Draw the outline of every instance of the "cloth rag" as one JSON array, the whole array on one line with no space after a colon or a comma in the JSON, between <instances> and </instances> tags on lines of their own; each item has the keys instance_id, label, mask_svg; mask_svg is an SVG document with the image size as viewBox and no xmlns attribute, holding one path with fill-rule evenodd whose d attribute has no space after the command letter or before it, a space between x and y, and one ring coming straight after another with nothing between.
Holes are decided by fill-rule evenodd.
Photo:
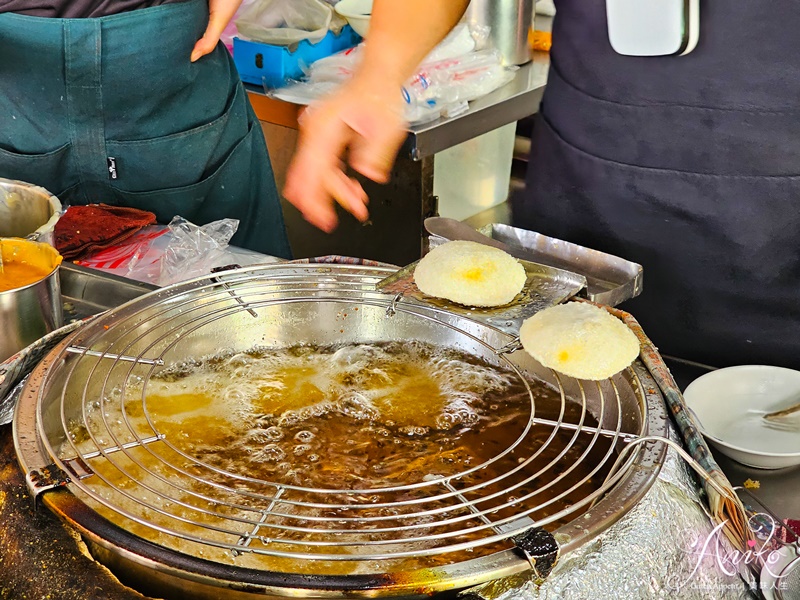
<instances>
[{"instance_id":1,"label":"cloth rag","mask_svg":"<svg viewBox=\"0 0 800 600\"><path fill-rule=\"evenodd\" d=\"M113 246L128 238L141 229L156 222L155 213L132 208L102 204L80 206L71 206L57 222L55 228L55 247L65 259L72 260L84 257L98 250Z\"/></svg>"}]
</instances>

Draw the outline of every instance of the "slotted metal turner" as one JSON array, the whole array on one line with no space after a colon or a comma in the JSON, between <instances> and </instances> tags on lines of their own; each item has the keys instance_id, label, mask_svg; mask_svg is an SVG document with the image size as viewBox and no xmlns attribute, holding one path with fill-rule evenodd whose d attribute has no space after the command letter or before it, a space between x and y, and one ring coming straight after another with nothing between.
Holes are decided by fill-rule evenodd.
<instances>
[{"instance_id":1,"label":"slotted metal turner","mask_svg":"<svg viewBox=\"0 0 800 600\"><path fill-rule=\"evenodd\" d=\"M443 309L489 324L502 330L516 335L523 321L542 309L559 304L580 293L588 284L585 276L569 271L524 259L524 251L520 251L486 236L467 226L463 226L471 233L449 238L453 240L473 241L503 250L518 259L526 271L527 279L523 289L511 303L497 307L467 307L444 299L431 297L421 292L414 282L414 271L419 261L410 264L376 284L376 290L385 293L392 293Z\"/></svg>"}]
</instances>

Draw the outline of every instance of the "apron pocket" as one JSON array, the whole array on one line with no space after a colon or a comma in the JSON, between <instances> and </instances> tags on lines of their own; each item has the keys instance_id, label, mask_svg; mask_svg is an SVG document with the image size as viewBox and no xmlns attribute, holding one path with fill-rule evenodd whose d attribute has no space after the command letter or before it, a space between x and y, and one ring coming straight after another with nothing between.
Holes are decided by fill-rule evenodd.
<instances>
[{"instance_id":1,"label":"apron pocket","mask_svg":"<svg viewBox=\"0 0 800 600\"><path fill-rule=\"evenodd\" d=\"M114 196L114 204L132 207L153 212L160 223L167 223L175 216L181 216L197 224L204 224L197 220L204 203L219 201L214 197L219 179L225 170L234 169L243 158L249 167L253 133L254 129L260 125L256 120L248 129L246 135L239 140L217 168L206 177L190 185L176 186L142 192L123 190L115 187L109 188ZM245 177L244 184L248 183ZM224 184L220 184L223 189Z\"/></svg>"},{"instance_id":2,"label":"apron pocket","mask_svg":"<svg viewBox=\"0 0 800 600\"><path fill-rule=\"evenodd\" d=\"M68 179L68 166L70 142L56 149L45 153L38 154L20 153L0 147L0 177L26 182L41 186L56 196L75 182Z\"/></svg>"},{"instance_id":3,"label":"apron pocket","mask_svg":"<svg viewBox=\"0 0 800 600\"><path fill-rule=\"evenodd\" d=\"M241 84L236 83L231 98L222 114L212 121L184 131L160 137L142 140L107 140L106 147L110 164L112 158L117 178L112 180L112 186L121 192L139 193L193 185L211 176L231 154L232 150L249 131L246 107Z\"/></svg>"}]
</instances>

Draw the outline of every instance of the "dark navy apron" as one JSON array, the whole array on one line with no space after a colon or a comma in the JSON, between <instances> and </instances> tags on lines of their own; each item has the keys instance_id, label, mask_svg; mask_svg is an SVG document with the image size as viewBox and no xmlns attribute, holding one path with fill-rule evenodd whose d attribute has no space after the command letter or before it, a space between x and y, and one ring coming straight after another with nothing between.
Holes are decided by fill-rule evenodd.
<instances>
[{"instance_id":1,"label":"dark navy apron","mask_svg":"<svg viewBox=\"0 0 800 600\"><path fill-rule=\"evenodd\" d=\"M229 54L221 44L211 54L192 64L189 59L192 48L204 32L208 19L207 0L193 0L89 19L52 19L0 13L0 176L42 185L67 204L107 203L151 210L163 224L177 214L199 225L226 217L240 220L233 244L285 258L290 254L279 200L260 124L253 112Z\"/></svg>"},{"instance_id":2,"label":"dark navy apron","mask_svg":"<svg viewBox=\"0 0 800 600\"><path fill-rule=\"evenodd\" d=\"M701 33L697 49L687 56L646 58L618 56L608 44L604 0L558 0L554 25L550 75L534 133L526 190L512 199L513 224L618 255L644 265L644 293L621 307L635 315L662 352L719 366L746 363L764 363L800 368L800 33L800 7L795 0L701 0Z\"/></svg>"}]
</instances>

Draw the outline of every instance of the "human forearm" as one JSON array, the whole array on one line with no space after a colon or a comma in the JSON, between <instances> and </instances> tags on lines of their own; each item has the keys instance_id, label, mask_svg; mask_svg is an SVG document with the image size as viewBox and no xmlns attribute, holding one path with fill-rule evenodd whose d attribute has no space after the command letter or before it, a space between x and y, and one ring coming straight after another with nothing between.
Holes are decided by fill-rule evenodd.
<instances>
[{"instance_id":1,"label":"human forearm","mask_svg":"<svg viewBox=\"0 0 800 600\"><path fill-rule=\"evenodd\" d=\"M401 87L413 74L419 63L458 21L466 8L469 0L375 0L363 59L352 80L330 98L305 114L302 120L298 149L288 171L284 195L310 222L328 232L335 228L338 218L334 209L334 202L339 204L361 221L368 219L367 197L360 183L346 174L344 160L353 169L365 177L381 183L388 181L393 162L405 136Z\"/></svg>"},{"instance_id":2,"label":"human forearm","mask_svg":"<svg viewBox=\"0 0 800 600\"><path fill-rule=\"evenodd\" d=\"M402 85L413 73L418 64L451 29L460 20L470 0L374 0L368 39L365 46L364 59L358 74L362 77L375 77L388 84Z\"/></svg>"},{"instance_id":3,"label":"human forearm","mask_svg":"<svg viewBox=\"0 0 800 600\"><path fill-rule=\"evenodd\" d=\"M240 5L243 0L209 0L209 20L207 28L202 38L196 44L192 51L190 60L193 62L213 51L216 47L224 30L235 14Z\"/></svg>"}]
</instances>

